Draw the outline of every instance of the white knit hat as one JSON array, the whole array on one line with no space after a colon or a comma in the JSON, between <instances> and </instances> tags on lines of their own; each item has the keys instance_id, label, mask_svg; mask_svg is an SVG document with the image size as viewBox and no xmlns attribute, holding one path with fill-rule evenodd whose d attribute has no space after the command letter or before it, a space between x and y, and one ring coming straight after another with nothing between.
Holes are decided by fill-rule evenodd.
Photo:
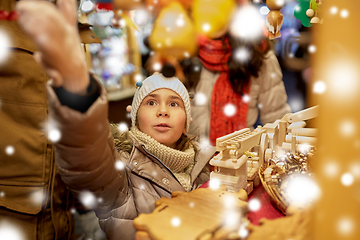
<instances>
[{"instance_id":1,"label":"white knit hat","mask_svg":"<svg viewBox=\"0 0 360 240\"><path fill-rule=\"evenodd\" d=\"M164 77L161 73L156 73L151 76L147 78L143 81L141 86L137 89L133 98L131 112L131 116L132 126L136 125L137 112L141 103L145 97L155 90L164 88L172 90L178 94L181 98L184 104L186 116L187 117L186 122L186 134L188 131L191 120L191 116L190 101L189 94L187 90L183 84L178 78L174 77L168 78Z\"/></svg>"}]
</instances>

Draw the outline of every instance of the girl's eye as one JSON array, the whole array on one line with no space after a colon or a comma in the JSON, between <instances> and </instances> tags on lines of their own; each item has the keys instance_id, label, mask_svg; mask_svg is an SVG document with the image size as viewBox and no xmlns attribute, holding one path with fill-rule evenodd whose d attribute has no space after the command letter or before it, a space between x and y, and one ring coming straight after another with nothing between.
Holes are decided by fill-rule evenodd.
<instances>
[{"instance_id":1,"label":"girl's eye","mask_svg":"<svg viewBox=\"0 0 360 240\"><path fill-rule=\"evenodd\" d=\"M151 100L150 100L146 103L151 106L152 106L156 105L155 101Z\"/></svg>"},{"instance_id":2,"label":"girl's eye","mask_svg":"<svg viewBox=\"0 0 360 240\"><path fill-rule=\"evenodd\" d=\"M171 102L170 105L172 107L176 107L180 105L176 102Z\"/></svg>"}]
</instances>

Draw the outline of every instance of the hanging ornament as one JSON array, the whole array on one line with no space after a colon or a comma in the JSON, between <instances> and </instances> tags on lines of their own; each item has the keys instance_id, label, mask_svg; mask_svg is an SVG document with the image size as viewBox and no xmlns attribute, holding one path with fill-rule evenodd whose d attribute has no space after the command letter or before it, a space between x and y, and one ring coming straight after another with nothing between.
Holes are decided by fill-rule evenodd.
<instances>
[{"instance_id":1,"label":"hanging ornament","mask_svg":"<svg viewBox=\"0 0 360 240\"><path fill-rule=\"evenodd\" d=\"M302 25L306 27L310 27L313 25L311 24L321 23L324 21L323 20L319 18L319 10L321 3L322 5L322 0L299 0L297 1L301 3L295 7L294 12L294 16L301 21Z\"/></svg>"},{"instance_id":2,"label":"hanging ornament","mask_svg":"<svg viewBox=\"0 0 360 240\"><path fill-rule=\"evenodd\" d=\"M159 14L154 23L154 26L150 36L149 37L149 42L151 49L159 54L164 57L170 56L174 57L179 60L190 57L194 55L197 49L197 43L196 33L194 25L184 9L181 4L177 2L173 2L173 3L166 7L161 10Z\"/></svg>"},{"instance_id":3,"label":"hanging ornament","mask_svg":"<svg viewBox=\"0 0 360 240\"><path fill-rule=\"evenodd\" d=\"M195 25L197 32L209 38L214 39L221 37L227 32L233 16L237 8L236 1L232 0L194 0L192 13Z\"/></svg>"},{"instance_id":4,"label":"hanging ornament","mask_svg":"<svg viewBox=\"0 0 360 240\"><path fill-rule=\"evenodd\" d=\"M266 3L267 6L270 10L266 17L266 25L268 29L269 37L269 39L273 39L281 37L281 35L280 30L283 24L283 16L280 10L284 5L284 0L267 0Z\"/></svg>"},{"instance_id":5,"label":"hanging ornament","mask_svg":"<svg viewBox=\"0 0 360 240\"><path fill-rule=\"evenodd\" d=\"M11 11L10 13L4 10L0 10L0 21L3 20L14 21L18 20L19 16L18 12L16 11Z\"/></svg>"}]
</instances>

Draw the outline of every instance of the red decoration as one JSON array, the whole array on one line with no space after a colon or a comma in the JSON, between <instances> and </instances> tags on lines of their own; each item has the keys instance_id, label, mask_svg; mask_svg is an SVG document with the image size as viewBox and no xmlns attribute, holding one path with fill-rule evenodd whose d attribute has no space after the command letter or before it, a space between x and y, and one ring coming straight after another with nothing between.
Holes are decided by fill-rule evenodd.
<instances>
[{"instance_id":1,"label":"red decoration","mask_svg":"<svg viewBox=\"0 0 360 240\"><path fill-rule=\"evenodd\" d=\"M7 19L11 21L15 21L19 19L19 13L17 11L14 11L10 12L10 13Z\"/></svg>"},{"instance_id":2,"label":"red decoration","mask_svg":"<svg viewBox=\"0 0 360 240\"><path fill-rule=\"evenodd\" d=\"M7 19L9 15L9 13L8 12L4 10L0 10L0 20L7 20Z\"/></svg>"},{"instance_id":3,"label":"red decoration","mask_svg":"<svg viewBox=\"0 0 360 240\"><path fill-rule=\"evenodd\" d=\"M16 11L11 11L10 13L4 10L0 10L0 20L4 20L13 21L18 20L19 16L18 12Z\"/></svg>"},{"instance_id":4,"label":"red decoration","mask_svg":"<svg viewBox=\"0 0 360 240\"><path fill-rule=\"evenodd\" d=\"M109 11L113 10L113 4L111 3L97 3L95 4L96 8L95 6L96 11Z\"/></svg>"}]
</instances>

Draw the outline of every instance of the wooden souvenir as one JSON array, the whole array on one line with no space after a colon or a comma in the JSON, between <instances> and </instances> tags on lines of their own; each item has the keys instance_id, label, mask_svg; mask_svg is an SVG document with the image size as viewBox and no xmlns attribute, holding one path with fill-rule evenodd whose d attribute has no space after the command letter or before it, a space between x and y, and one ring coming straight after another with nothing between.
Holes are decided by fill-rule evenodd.
<instances>
[{"instance_id":1,"label":"wooden souvenir","mask_svg":"<svg viewBox=\"0 0 360 240\"><path fill-rule=\"evenodd\" d=\"M162 198L156 201L156 208L151 214L140 214L134 221L134 225L137 230L136 237L137 240L150 240L170 239L174 240L209 239L227 239L227 236L237 231L244 222L248 223L246 216L248 211L247 194L243 189L236 193L226 192L226 187L223 186L215 190L210 188L201 188L188 193L182 192L172 192L172 198Z\"/></svg>"}]
</instances>

